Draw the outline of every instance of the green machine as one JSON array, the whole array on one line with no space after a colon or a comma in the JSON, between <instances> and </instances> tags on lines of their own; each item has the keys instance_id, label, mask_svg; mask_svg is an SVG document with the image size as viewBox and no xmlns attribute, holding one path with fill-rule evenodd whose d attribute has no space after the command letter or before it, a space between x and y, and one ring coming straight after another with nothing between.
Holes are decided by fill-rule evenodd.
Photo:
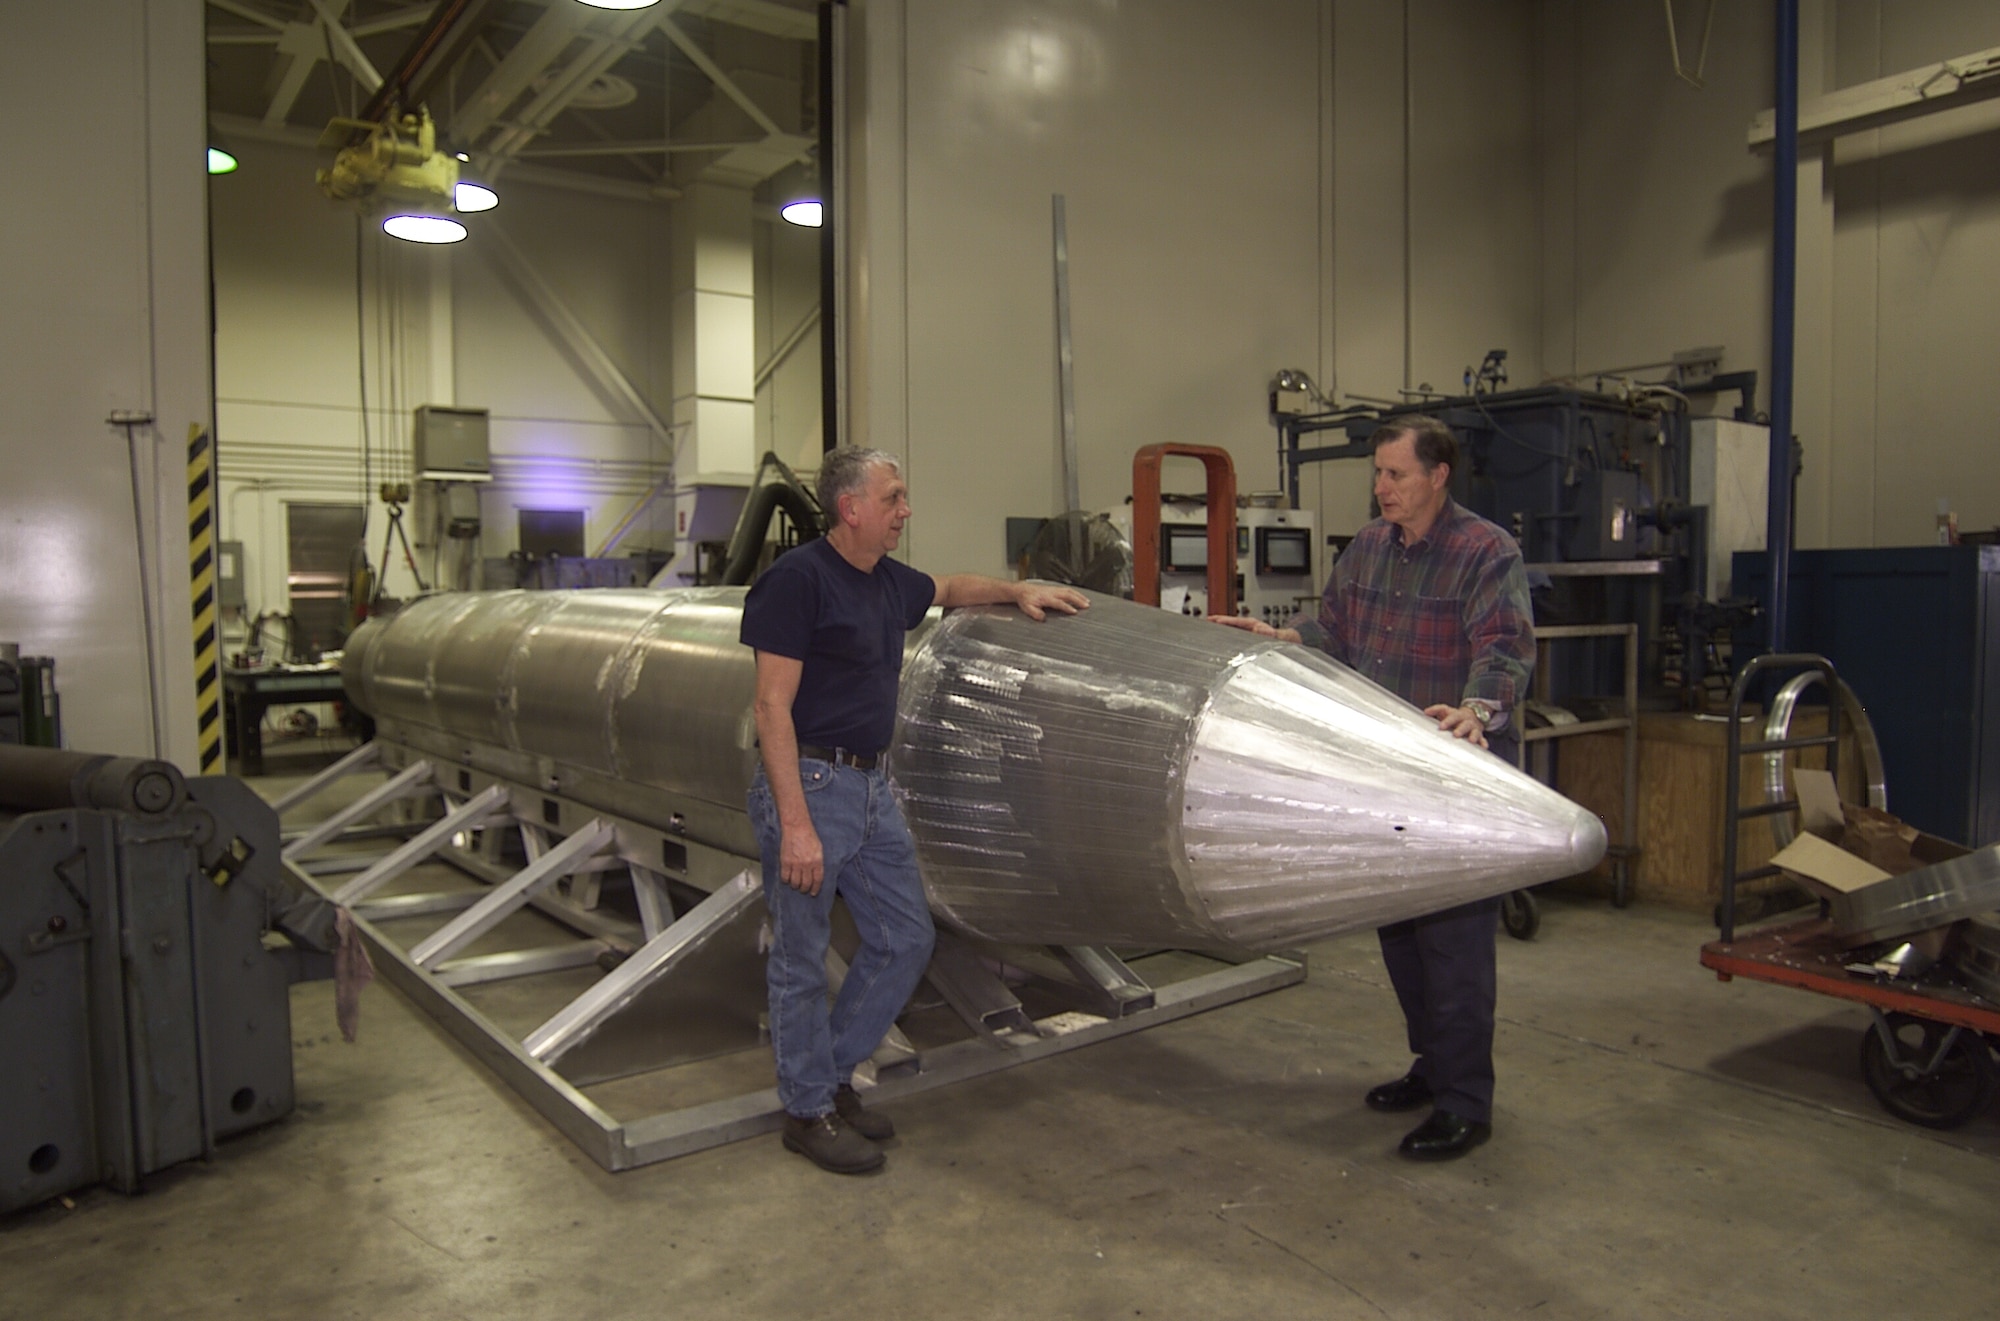
<instances>
[{"instance_id":1,"label":"green machine","mask_svg":"<svg viewBox=\"0 0 2000 1321\"><path fill-rule=\"evenodd\" d=\"M53 748L61 746L60 707L55 685L55 661L48 657L21 657L18 645L0 643L0 742Z\"/></svg>"}]
</instances>

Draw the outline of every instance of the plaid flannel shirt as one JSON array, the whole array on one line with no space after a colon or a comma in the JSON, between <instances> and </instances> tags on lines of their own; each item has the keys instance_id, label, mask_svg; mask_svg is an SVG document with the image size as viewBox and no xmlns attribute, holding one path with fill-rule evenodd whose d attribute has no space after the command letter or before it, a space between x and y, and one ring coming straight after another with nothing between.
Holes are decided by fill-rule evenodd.
<instances>
[{"instance_id":1,"label":"plaid flannel shirt","mask_svg":"<svg viewBox=\"0 0 2000 1321\"><path fill-rule=\"evenodd\" d=\"M1473 697L1489 704L1496 713L1492 728L1505 727L1518 699L1525 696L1536 655L1528 585L1519 546L1505 530L1448 500L1425 537L1406 547L1401 528L1380 518L1367 524L1338 559L1315 621L1301 617L1292 624L1305 640L1419 707L1462 704Z\"/></svg>"}]
</instances>

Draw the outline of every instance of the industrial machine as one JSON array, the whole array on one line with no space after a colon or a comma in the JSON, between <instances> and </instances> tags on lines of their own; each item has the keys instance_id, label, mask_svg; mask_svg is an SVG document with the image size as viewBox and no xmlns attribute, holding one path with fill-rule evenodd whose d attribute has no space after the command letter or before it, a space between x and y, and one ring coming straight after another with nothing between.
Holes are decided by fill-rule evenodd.
<instances>
[{"instance_id":1,"label":"industrial machine","mask_svg":"<svg viewBox=\"0 0 2000 1321\"><path fill-rule=\"evenodd\" d=\"M1169 442L1144 446L1134 453L1132 494L1125 508L1104 516L1107 525L1131 546L1133 600L1184 615L1222 614L1255 617L1277 625L1312 602L1312 517L1275 494L1238 496L1233 457L1221 447ZM1174 456L1199 460L1206 472L1201 496L1167 494L1162 488L1164 460Z\"/></svg>"},{"instance_id":2,"label":"industrial machine","mask_svg":"<svg viewBox=\"0 0 2000 1321\"><path fill-rule=\"evenodd\" d=\"M1300 610L1310 611L1316 598L1312 570L1315 515L1310 511L1285 508L1276 492L1239 497L1234 531L1237 590L1236 612L1280 627ZM1159 506L1159 573L1162 608L1196 617L1210 613L1207 534L1209 512L1205 497L1168 495ZM1111 526L1129 542L1133 535L1132 505L1128 504L1107 514Z\"/></svg>"},{"instance_id":3,"label":"industrial machine","mask_svg":"<svg viewBox=\"0 0 2000 1321\"><path fill-rule=\"evenodd\" d=\"M0 744L20 744L58 748L61 744L60 698L56 689L55 659L47 657L21 656L19 643L0 643Z\"/></svg>"},{"instance_id":4,"label":"industrial machine","mask_svg":"<svg viewBox=\"0 0 2000 1321\"><path fill-rule=\"evenodd\" d=\"M414 110L386 113L379 119L333 117L319 139L320 149L336 152L332 165L315 172L320 189L330 200L355 202L364 212L381 220L384 231L399 239L427 243L448 243L463 239L466 232L456 215L491 209L499 200L491 189L460 179L461 154L440 149L429 108L418 104Z\"/></svg>"},{"instance_id":5,"label":"industrial machine","mask_svg":"<svg viewBox=\"0 0 2000 1321\"><path fill-rule=\"evenodd\" d=\"M1037 623L1008 608L967 609L934 618L909 638L891 774L906 810L940 940L927 980L956 1019L890 1042L876 1062L885 1095L920 1090L1104 1039L1298 981L1305 972L1293 945L1588 869L1605 850L1597 819L1469 744L1437 737L1434 723L1352 672L1305 651L1099 595L1085 612ZM761 917L759 862L744 802L754 767L754 655L738 643L742 588L432 596L356 630L344 658L349 697L377 720L377 740L279 806L293 810L346 772L387 771L389 778L287 844L287 862L354 914L383 971L607 1168L618 1169L770 1130L782 1117L772 1089L681 1099L677 1109L621 1119L594 1086L654 1069L664 1056L756 1050L756 929ZM328 851L388 804L437 800L387 855ZM432 860L451 863L449 884L416 870ZM496 949L507 930L532 944ZM725 989L697 982L705 964Z\"/></svg>"},{"instance_id":6,"label":"industrial machine","mask_svg":"<svg viewBox=\"0 0 2000 1321\"><path fill-rule=\"evenodd\" d=\"M1556 384L1506 391L1505 351L1493 350L1478 368L1467 368L1463 395L1427 395L1396 406L1332 407L1301 371L1279 372L1269 397L1286 494L1296 505L1301 466L1330 460L1370 458L1368 438L1382 423L1413 414L1436 416L1454 429L1465 457L1450 486L1454 500L1514 534L1528 563L1538 621L1559 624L1634 624L1639 630L1642 690L1650 697L1692 707L1704 705L1711 673L1721 661L1716 640L1755 610L1751 603L1729 597L1729 555L1762 548L1768 441L1754 414L1755 373L1717 374L1720 349L1685 355L1666 383L1599 382L1596 390ZM1556 692L1611 694L1620 690L1622 648L1611 640L1569 648L1552 657ZM1739 390L1744 399L1734 418L1693 418L1689 395ZM1339 442L1308 447L1308 436L1338 434Z\"/></svg>"},{"instance_id":7,"label":"industrial machine","mask_svg":"<svg viewBox=\"0 0 2000 1321\"><path fill-rule=\"evenodd\" d=\"M331 908L315 897L303 898L283 880L276 814L236 778L185 780L170 763L20 747L0 747L0 1060L0 1212L26 1206L101 1180L129 1193L150 1173L215 1151L218 1141L289 1114L294 1105L288 989L296 979L330 972Z\"/></svg>"}]
</instances>

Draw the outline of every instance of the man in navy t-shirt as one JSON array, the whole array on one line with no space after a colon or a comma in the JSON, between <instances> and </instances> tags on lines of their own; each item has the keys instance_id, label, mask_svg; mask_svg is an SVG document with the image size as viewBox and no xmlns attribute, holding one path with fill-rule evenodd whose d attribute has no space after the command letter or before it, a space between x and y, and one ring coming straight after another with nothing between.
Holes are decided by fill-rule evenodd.
<instances>
[{"instance_id":1,"label":"man in navy t-shirt","mask_svg":"<svg viewBox=\"0 0 2000 1321\"><path fill-rule=\"evenodd\" d=\"M747 800L763 859L763 891L774 935L767 963L771 1031L786 1147L837 1173L864 1173L884 1164L877 1143L894 1135L888 1117L863 1109L850 1081L853 1068L871 1056L904 1007L929 961L933 931L909 832L879 765L893 733L905 633L932 607L1011 603L1038 621L1051 609L1071 614L1089 604L1075 589L965 575L932 577L889 558L911 513L897 459L881 451L844 447L825 455L816 488L831 531L775 561L746 599L740 638L757 652L755 714L762 759ZM833 898L844 898L860 938L860 949L829 1011L825 968Z\"/></svg>"}]
</instances>

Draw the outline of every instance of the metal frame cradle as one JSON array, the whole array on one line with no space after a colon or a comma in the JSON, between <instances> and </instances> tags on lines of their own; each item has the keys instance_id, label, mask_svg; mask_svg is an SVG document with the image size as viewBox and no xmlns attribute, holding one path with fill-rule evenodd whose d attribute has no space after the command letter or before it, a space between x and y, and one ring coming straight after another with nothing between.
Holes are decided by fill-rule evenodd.
<instances>
[{"instance_id":1,"label":"metal frame cradle","mask_svg":"<svg viewBox=\"0 0 2000 1321\"><path fill-rule=\"evenodd\" d=\"M698 974L696 956L725 928L762 903L758 860L693 839L683 825L705 805L669 812L651 790L642 815L607 811L606 802L632 808L615 786L578 780L543 760L384 722L376 738L274 802L282 819L355 774L382 772L385 780L309 826L287 831L283 860L301 882L347 909L383 975L609 1172L648 1164L778 1129L784 1114L771 1087L621 1121L557 1069L563 1059L657 985ZM977 945L941 928L927 980L972 1032L968 1037L920 1052L896 1030L874 1058L875 1099L894 1099L1128 1034L1300 982L1307 975L1303 954L1207 955L1217 966L1155 987L1108 947L1070 946L1028 950ZM523 1037L502 1026L462 994L474 985L594 967L604 974ZM464 953L525 907L571 932L565 943ZM395 881L426 862L446 862L484 888L382 894ZM431 915L445 917L443 925L407 947L383 932L384 922ZM628 877L637 923L597 905L606 878ZM1014 991L1024 981L1071 1007L1036 1019ZM385 854L325 851L333 843L386 838L401 840ZM517 831L525 864L501 863L500 843ZM836 983L845 966L831 953L828 971ZM405 820L369 824L391 808Z\"/></svg>"}]
</instances>

